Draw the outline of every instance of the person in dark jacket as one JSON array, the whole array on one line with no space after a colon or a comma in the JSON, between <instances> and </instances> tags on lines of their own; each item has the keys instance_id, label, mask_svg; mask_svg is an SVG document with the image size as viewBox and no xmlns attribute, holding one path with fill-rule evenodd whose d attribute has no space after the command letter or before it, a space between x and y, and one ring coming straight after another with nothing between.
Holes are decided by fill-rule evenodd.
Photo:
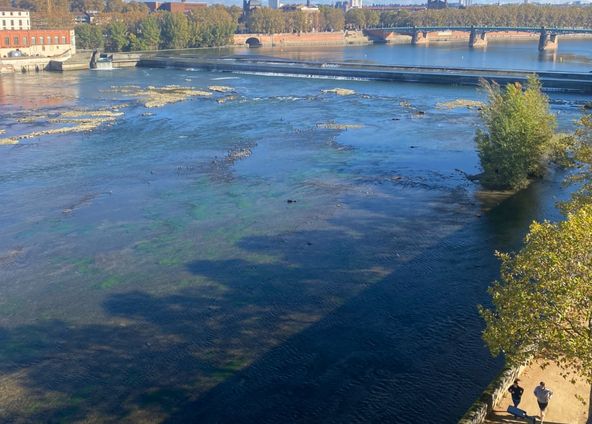
<instances>
[{"instance_id":1,"label":"person in dark jacket","mask_svg":"<svg viewBox=\"0 0 592 424\"><path fill-rule=\"evenodd\" d=\"M524 391L524 390L519 384L520 379L516 379L512 385L508 389L511 394L512 400L514 404L515 407L519 407L518 406L521 401L521 398Z\"/></svg>"}]
</instances>

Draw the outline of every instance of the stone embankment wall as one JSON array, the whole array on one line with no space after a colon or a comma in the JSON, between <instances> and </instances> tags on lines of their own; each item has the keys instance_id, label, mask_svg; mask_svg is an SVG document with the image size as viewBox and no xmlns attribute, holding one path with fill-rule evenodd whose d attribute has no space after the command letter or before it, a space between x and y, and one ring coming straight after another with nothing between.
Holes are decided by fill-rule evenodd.
<instances>
[{"instance_id":1,"label":"stone embankment wall","mask_svg":"<svg viewBox=\"0 0 592 424\"><path fill-rule=\"evenodd\" d=\"M25 72L38 72L46 70L48 65L52 58L38 57L27 57L23 58L0 59L0 74L4 73Z\"/></svg>"},{"instance_id":2,"label":"stone embankment wall","mask_svg":"<svg viewBox=\"0 0 592 424\"><path fill-rule=\"evenodd\" d=\"M502 399L505 393L516 378L518 378L524 370L526 365L506 369L495 379L489 385L484 391L480 397L471 407L460 420L458 424L482 424L485 420L489 412L495 408Z\"/></svg>"},{"instance_id":3,"label":"stone embankment wall","mask_svg":"<svg viewBox=\"0 0 592 424\"><path fill-rule=\"evenodd\" d=\"M317 45L337 45L360 44L368 44L372 41L360 31L345 31L341 32L286 33L269 35L270 34L234 34L233 45L238 46L246 46L249 39L257 39L262 46L294 46Z\"/></svg>"}]
</instances>

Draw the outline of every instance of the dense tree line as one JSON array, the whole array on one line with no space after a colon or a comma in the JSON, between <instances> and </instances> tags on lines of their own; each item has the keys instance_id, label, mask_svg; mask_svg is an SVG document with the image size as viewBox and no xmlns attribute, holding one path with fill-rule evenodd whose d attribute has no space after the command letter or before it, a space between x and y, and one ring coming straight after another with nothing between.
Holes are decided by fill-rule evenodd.
<instances>
[{"instance_id":1,"label":"dense tree line","mask_svg":"<svg viewBox=\"0 0 592 424\"><path fill-rule=\"evenodd\" d=\"M112 19L108 25L80 25L75 28L76 33L77 47L84 49L104 49L111 52L165 49L178 49L190 47L210 47L226 45L230 43L232 35L236 32L237 24L236 20L223 6L214 6L194 11L190 14L162 12L145 16L137 20Z\"/></svg>"},{"instance_id":2,"label":"dense tree line","mask_svg":"<svg viewBox=\"0 0 592 424\"><path fill-rule=\"evenodd\" d=\"M360 30L372 27L448 26L464 26L473 25L477 26L542 27L592 27L592 6L561 6L523 4L498 6L492 5L471 7L466 9L447 9L412 12L404 10L380 12L368 9L350 9L346 14L342 10L323 6L317 19L305 19L300 12L285 12L265 8L254 11L248 23L248 28L251 32L266 33L320 31L337 31L346 28Z\"/></svg>"},{"instance_id":3,"label":"dense tree line","mask_svg":"<svg viewBox=\"0 0 592 424\"><path fill-rule=\"evenodd\" d=\"M380 17L380 24L386 26L464 26L468 25L487 26L565 27L592 27L592 6L563 6L522 4L520 5L510 5L498 6L492 5L471 7L466 9L452 9L428 10L412 13L406 11L388 12L383 12Z\"/></svg>"}]
</instances>

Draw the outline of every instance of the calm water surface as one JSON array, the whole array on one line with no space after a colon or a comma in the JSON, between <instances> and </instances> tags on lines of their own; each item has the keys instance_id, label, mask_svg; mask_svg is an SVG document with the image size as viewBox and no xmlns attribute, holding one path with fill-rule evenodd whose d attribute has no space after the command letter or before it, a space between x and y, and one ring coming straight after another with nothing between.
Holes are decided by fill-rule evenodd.
<instances>
[{"instance_id":1,"label":"calm water surface","mask_svg":"<svg viewBox=\"0 0 592 424\"><path fill-rule=\"evenodd\" d=\"M293 48L278 47L270 48L244 49L241 54L262 54L301 60L347 61L378 64L436 66L501 69L511 69L592 72L592 39L571 40L567 39L560 39L559 48L553 52L538 53L538 40L522 41L492 42L484 49L469 49L465 43L434 43L430 45L416 46L409 44L380 44L365 46Z\"/></svg>"},{"instance_id":2,"label":"calm water surface","mask_svg":"<svg viewBox=\"0 0 592 424\"><path fill-rule=\"evenodd\" d=\"M500 369L502 362L491 358L479 338L482 327L475 304L487 302L486 288L498 272L493 250L516 248L532 218L557 218L553 203L562 195L558 174L503 202L485 202L460 171L479 172L473 137L478 121L476 110L445 108L441 103L459 98L483 99L482 92L468 88L254 76L170 70L136 69L107 72L1 76L0 85L1 138L65 126L58 118L66 111L109 109L123 115L89 133L46 135L0 149L0 422L73 422L318 423L421 422L450 423L458 419ZM148 109L134 95L119 88L131 84L143 87L173 84L203 88L213 84L231 86L237 93L222 103L223 93ZM554 97L553 106L564 129L571 128L583 98ZM320 91L338 87L354 89L356 94L344 97ZM354 56L362 49L343 50Z\"/></svg>"}]
</instances>

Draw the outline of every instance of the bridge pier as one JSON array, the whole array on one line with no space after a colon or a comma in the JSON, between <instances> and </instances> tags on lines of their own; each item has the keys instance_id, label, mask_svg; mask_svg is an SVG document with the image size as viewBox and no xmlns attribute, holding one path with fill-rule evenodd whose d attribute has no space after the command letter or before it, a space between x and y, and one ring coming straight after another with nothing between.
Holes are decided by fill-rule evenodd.
<instances>
[{"instance_id":1,"label":"bridge pier","mask_svg":"<svg viewBox=\"0 0 592 424\"><path fill-rule=\"evenodd\" d=\"M429 42L428 33L427 31L418 30L414 30L412 34L412 38L411 41L413 45L427 44Z\"/></svg>"},{"instance_id":2,"label":"bridge pier","mask_svg":"<svg viewBox=\"0 0 592 424\"><path fill-rule=\"evenodd\" d=\"M472 48L482 48L486 47L488 43L487 40L487 34L485 31L479 32L474 28L472 28L470 33L469 42L469 47Z\"/></svg>"},{"instance_id":3,"label":"bridge pier","mask_svg":"<svg viewBox=\"0 0 592 424\"><path fill-rule=\"evenodd\" d=\"M558 42L559 38L558 34L554 33L549 33L544 28L541 32L539 40L538 50L542 52L542 51L555 50L558 48Z\"/></svg>"}]
</instances>

